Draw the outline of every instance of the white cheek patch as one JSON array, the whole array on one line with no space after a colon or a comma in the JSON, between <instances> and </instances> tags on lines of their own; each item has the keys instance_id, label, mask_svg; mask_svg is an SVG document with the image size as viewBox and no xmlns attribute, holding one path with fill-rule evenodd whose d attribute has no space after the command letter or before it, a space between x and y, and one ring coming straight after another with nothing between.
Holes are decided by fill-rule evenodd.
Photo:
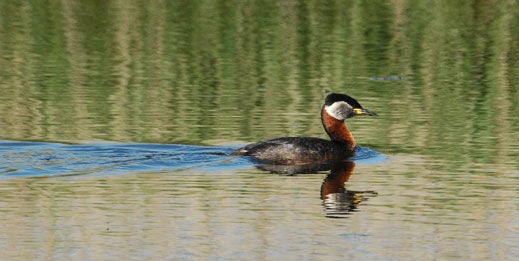
<instances>
[{"instance_id":1,"label":"white cheek patch","mask_svg":"<svg viewBox=\"0 0 519 261\"><path fill-rule=\"evenodd\" d=\"M348 118L349 112L351 112L353 108L347 103L343 101L338 101L329 106L325 106L325 109L328 114L338 120L344 120Z\"/></svg>"}]
</instances>

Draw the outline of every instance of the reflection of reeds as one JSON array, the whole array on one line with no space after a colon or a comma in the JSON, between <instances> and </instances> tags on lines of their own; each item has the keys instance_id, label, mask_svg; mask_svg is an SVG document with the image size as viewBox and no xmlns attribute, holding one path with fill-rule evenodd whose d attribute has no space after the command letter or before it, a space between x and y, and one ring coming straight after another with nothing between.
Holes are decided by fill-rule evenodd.
<instances>
[{"instance_id":1,"label":"reflection of reeds","mask_svg":"<svg viewBox=\"0 0 519 261\"><path fill-rule=\"evenodd\" d=\"M253 140L284 135L324 136L318 119L324 89L347 92L382 115L375 123L354 120L350 123L358 139L370 144L379 144L441 150L449 146L446 156L479 154L482 147L498 150L497 159L510 155L506 148L517 126L509 122L512 115L518 114L517 101L517 39L514 2L500 1L485 6L417 1L391 1L378 3L333 1L325 5L315 2L272 2L234 3L226 1L178 2L157 2L135 1L130 6L125 2L76 2L63 1L48 5L33 3L4 3L1 8L0 45L1 137L11 139L71 140L119 140L157 142L205 143L230 140ZM411 75L403 81L369 81L370 76Z\"/></svg>"}]
</instances>

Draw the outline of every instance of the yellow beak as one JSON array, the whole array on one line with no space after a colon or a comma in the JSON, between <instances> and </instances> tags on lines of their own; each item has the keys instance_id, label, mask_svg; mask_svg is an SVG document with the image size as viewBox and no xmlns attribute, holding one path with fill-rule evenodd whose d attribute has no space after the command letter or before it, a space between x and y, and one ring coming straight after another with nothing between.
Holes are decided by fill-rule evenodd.
<instances>
[{"instance_id":1,"label":"yellow beak","mask_svg":"<svg viewBox=\"0 0 519 261\"><path fill-rule=\"evenodd\" d=\"M368 109L358 108L354 108L353 111L355 115L364 115L375 116L378 114L372 111L366 110Z\"/></svg>"}]
</instances>

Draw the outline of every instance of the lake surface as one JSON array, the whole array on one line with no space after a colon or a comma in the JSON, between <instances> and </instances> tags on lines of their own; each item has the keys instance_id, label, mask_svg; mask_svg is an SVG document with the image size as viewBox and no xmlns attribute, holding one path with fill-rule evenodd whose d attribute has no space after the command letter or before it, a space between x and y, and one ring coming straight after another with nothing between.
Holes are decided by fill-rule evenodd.
<instances>
[{"instance_id":1,"label":"lake surface","mask_svg":"<svg viewBox=\"0 0 519 261\"><path fill-rule=\"evenodd\" d=\"M324 2L268 1L105 1L0 2L0 224L0 256L7 260L450 260L512 260L519 256L519 12L516 0L495 1L328 1ZM230 151L250 142L282 136L312 136L326 138L319 118L325 90L347 93L380 116L350 119L347 123L360 147L351 161L321 169L260 165L248 158L229 156Z\"/></svg>"}]
</instances>

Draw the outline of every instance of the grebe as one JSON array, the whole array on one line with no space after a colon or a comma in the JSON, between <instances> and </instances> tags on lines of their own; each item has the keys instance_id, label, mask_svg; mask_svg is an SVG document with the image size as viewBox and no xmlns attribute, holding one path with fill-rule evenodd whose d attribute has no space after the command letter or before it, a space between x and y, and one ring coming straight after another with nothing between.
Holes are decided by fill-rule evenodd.
<instances>
[{"instance_id":1,"label":"grebe","mask_svg":"<svg viewBox=\"0 0 519 261\"><path fill-rule=\"evenodd\" d=\"M325 102L321 110L321 120L324 128L331 140L311 137L285 137L272 139L248 145L232 152L232 155L251 156L258 160L271 163L292 165L309 164L342 160L353 156L356 145L354 138L344 122L347 119L357 115L365 115L374 116L378 114L363 108L355 99L345 94L332 93L326 96Z\"/></svg>"}]
</instances>

